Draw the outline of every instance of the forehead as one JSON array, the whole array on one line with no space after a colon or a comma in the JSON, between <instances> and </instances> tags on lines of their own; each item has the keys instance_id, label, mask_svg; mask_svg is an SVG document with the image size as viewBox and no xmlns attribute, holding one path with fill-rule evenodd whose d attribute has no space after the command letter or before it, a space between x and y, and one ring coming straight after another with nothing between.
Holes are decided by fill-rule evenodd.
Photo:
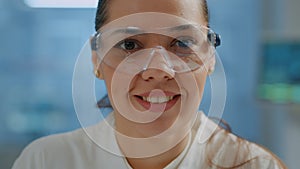
<instances>
[{"instance_id":1,"label":"forehead","mask_svg":"<svg viewBox=\"0 0 300 169\"><path fill-rule=\"evenodd\" d=\"M108 18L107 22L110 22L119 18L129 15L137 13L150 12L156 12L169 14L186 19L199 24L202 25L205 23L204 20L204 16L202 16L203 12L201 11L200 0L109 0L108 3L108 8L107 10L108 14Z\"/></svg>"}]
</instances>

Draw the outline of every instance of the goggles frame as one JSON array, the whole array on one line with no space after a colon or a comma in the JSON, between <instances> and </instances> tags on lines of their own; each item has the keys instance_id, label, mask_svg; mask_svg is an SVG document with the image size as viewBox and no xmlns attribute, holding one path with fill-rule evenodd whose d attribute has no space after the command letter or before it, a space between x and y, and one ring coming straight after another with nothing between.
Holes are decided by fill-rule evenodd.
<instances>
[{"instance_id":1,"label":"goggles frame","mask_svg":"<svg viewBox=\"0 0 300 169\"><path fill-rule=\"evenodd\" d=\"M221 38L220 34L219 34L215 32L210 29L209 30L207 34L207 38L210 44L216 48L217 47L221 45ZM103 34L99 31L98 31L92 35L91 44L91 48L93 51L97 51L95 50L99 49L99 46L97 44L97 39L102 36L100 35Z\"/></svg>"}]
</instances>

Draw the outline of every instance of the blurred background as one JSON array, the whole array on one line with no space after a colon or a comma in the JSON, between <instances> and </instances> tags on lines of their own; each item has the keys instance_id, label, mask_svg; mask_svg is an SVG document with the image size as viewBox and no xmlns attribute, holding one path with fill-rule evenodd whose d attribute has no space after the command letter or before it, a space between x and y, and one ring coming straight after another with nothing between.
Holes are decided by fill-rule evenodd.
<instances>
[{"instance_id":1,"label":"blurred background","mask_svg":"<svg viewBox=\"0 0 300 169\"><path fill-rule=\"evenodd\" d=\"M7 169L12 167L13 162L28 143L35 139L46 135L73 130L80 127L72 102L72 75L77 56L85 42L94 31L95 0L78 0L74 1L66 0L0 0L0 169ZM276 154L292 169L299 169L300 135L300 21L299 0L253 0L249 1L231 0L222 1L216 0L208 0L210 11L211 27L222 36L222 44L218 51L225 67L228 86L227 101L223 117L230 125L236 134L266 147ZM205 98L200 108L207 112L209 107L209 99Z\"/></svg>"}]
</instances>

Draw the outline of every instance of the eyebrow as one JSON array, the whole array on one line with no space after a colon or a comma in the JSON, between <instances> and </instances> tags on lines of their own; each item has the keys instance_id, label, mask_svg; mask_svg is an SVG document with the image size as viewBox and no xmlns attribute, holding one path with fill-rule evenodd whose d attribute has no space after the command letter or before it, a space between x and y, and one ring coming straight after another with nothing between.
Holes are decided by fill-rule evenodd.
<instances>
[{"instance_id":1,"label":"eyebrow","mask_svg":"<svg viewBox=\"0 0 300 169\"><path fill-rule=\"evenodd\" d=\"M183 24L185 25L174 26L176 27L172 27L168 30L173 31L178 31L191 29L195 29L195 25L191 24Z\"/></svg>"}]
</instances>

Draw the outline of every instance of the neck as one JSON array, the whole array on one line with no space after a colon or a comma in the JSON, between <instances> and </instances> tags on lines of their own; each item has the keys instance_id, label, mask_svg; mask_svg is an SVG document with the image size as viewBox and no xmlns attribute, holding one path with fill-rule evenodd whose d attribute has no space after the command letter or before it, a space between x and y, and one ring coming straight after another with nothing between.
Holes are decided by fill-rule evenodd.
<instances>
[{"instance_id":1,"label":"neck","mask_svg":"<svg viewBox=\"0 0 300 169\"><path fill-rule=\"evenodd\" d=\"M145 158L126 158L128 162L132 167L133 168L153 169L153 168L157 169L161 169L165 167L170 163L177 157L178 157L183 150L184 150L188 143L189 135L186 135L183 140L174 147L167 151L159 155L151 157Z\"/></svg>"}]
</instances>

